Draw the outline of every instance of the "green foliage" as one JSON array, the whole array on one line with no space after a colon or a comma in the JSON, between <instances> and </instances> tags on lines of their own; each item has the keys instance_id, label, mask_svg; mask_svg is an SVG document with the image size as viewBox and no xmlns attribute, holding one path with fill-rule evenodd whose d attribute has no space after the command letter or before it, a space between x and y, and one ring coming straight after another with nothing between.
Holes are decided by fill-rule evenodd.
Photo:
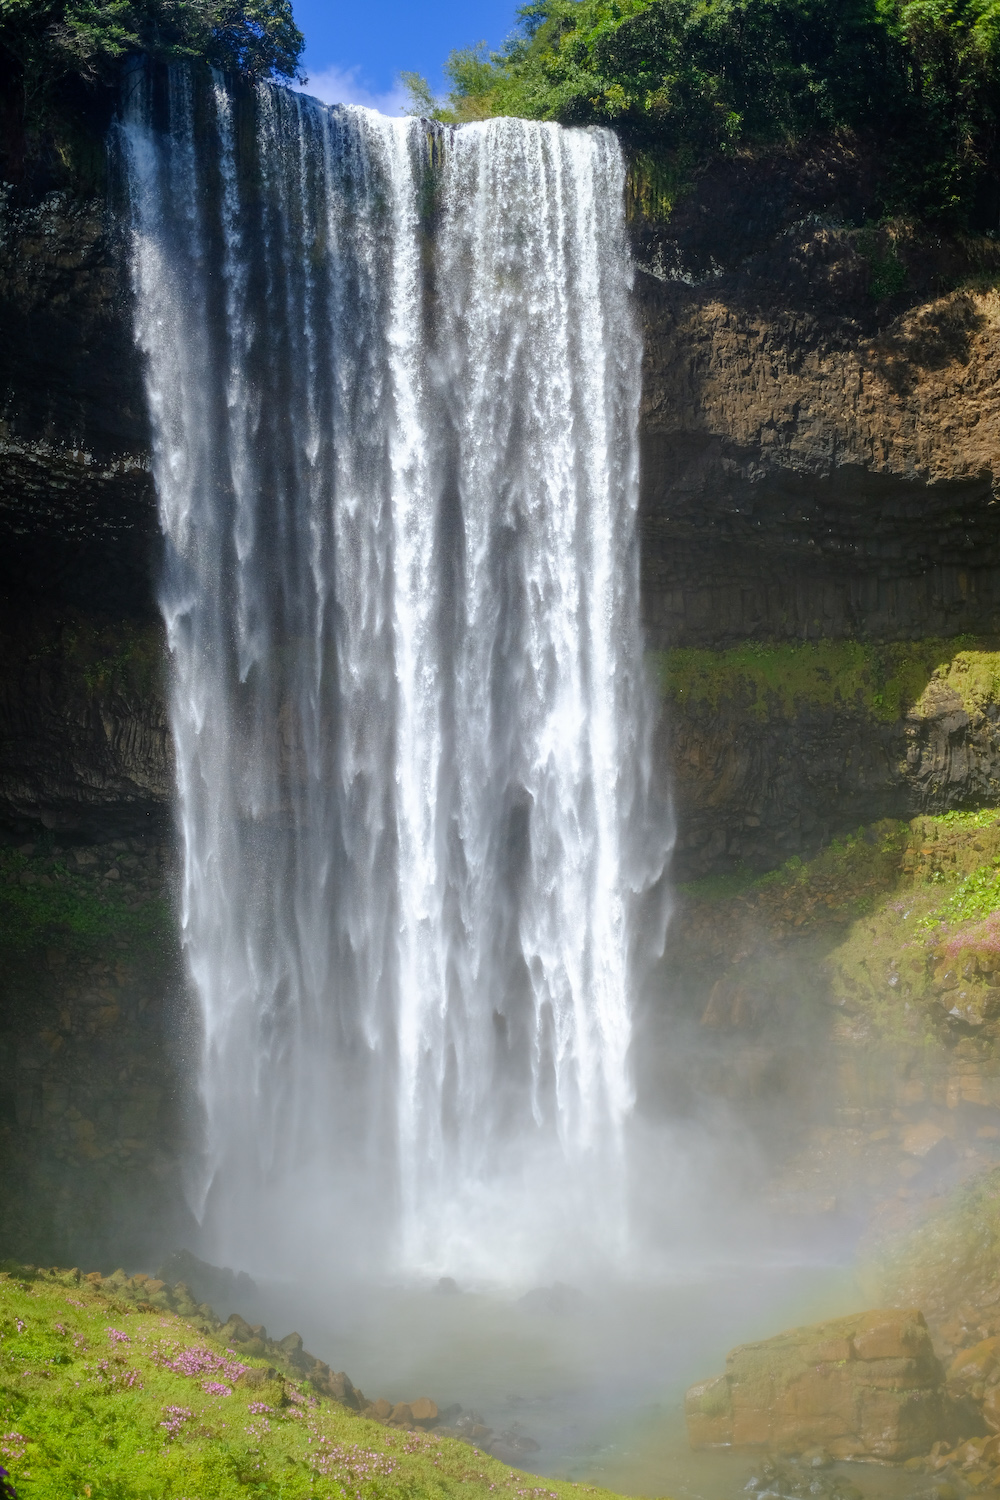
<instances>
[{"instance_id":1,"label":"green foliage","mask_svg":"<svg viewBox=\"0 0 1000 1500\"><path fill-rule=\"evenodd\" d=\"M980 977L968 982L966 998L974 1005L984 988L981 971L1000 969L1000 808L918 817L907 823L886 819L833 842L812 860L790 859L781 868L756 878L743 871L727 877L714 876L680 887L687 899L715 904L714 922L726 924L726 904L752 909L755 923L765 928L771 921L792 926L804 937L821 940L832 1001L874 1037L937 1046L941 1013L938 967L970 967Z\"/></svg>"},{"instance_id":2,"label":"green foliage","mask_svg":"<svg viewBox=\"0 0 1000 1500\"><path fill-rule=\"evenodd\" d=\"M402 71L399 76L408 97L407 114L425 118L433 118L437 107L435 98L428 82L422 75L411 71Z\"/></svg>"},{"instance_id":3,"label":"green foliage","mask_svg":"<svg viewBox=\"0 0 1000 1500\"><path fill-rule=\"evenodd\" d=\"M159 698L162 693L165 650L161 629L157 626L141 626L130 622L98 623L87 618L67 616L56 633L39 633L33 652L34 659L49 661L56 670L67 672L80 681L88 694L104 698L118 696L137 701Z\"/></svg>"},{"instance_id":4,"label":"green foliage","mask_svg":"<svg viewBox=\"0 0 1000 1500\"><path fill-rule=\"evenodd\" d=\"M650 653L664 695L679 705L694 708L702 705L714 711L726 701L755 719L793 718L806 703L862 712L880 721L891 722L919 704L930 682L939 681L956 690L970 714L1000 701L1000 653L986 644L975 644L970 636L947 640L932 639L877 645L848 640L826 640L802 644L751 642L723 651L684 647L667 653Z\"/></svg>"},{"instance_id":5,"label":"green foliage","mask_svg":"<svg viewBox=\"0 0 1000 1500\"><path fill-rule=\"evenodd\" d=\"M33 182L36 190L55 185L77 192L97 192L103 185L106 165L102 139L113 110L118 81L127 60L142 53L164 62L191 60L208 64L248 81L296 75L304 39L292 19L291 0L0 0L0 90L6 103L0 123L0 172L10 183Z\"/></svg>"},{"instance_id":6,"label":"green foliage","mask_svg":"<svg viewBox=\"0 0 1000 1500\"><path fill-rule=\"evenodd\" d=\"M19 63L28 94L46 91L69 74L91 83L115 81L121 61L140 52L164 60L198 59L248 79L295 76L304 39L293 21L290 0L0 0L0 46Z\"/></svg>"},{"instance_id":7,"label":"green foliage","mask_svg":"<svg viewBox=\"0 0 1000 1500\"><path fill-rule=\"evenodd\" d=\"M893 297L905 289L908 277L907 269L899 257L895 244L891 239L885 244L885 238L871 229L865 229L858 235L855 243L858 251L868 262L870 272L869 293L877 301Z\"/></svg>"},{"instance_id":8,"label":"green foliage","mask_svg":"<svg viewBox=\"0 0 1000 1500\"><path fill-rule=\"evenodd\" d=\"M585 1492L599 1500L608 1493L547 1479L539 1483L455 1441L384 1427L310 1394L307 1383L283 1377L250 1387L237 1378L240 1367L261 1368L262 1362L229 1353L216 1339L186 1320L105 1294L70 1274L25 1272L11 1267L0 1276L0 1460L10 1471L19 1495L36 1500L213 1500L325 1500L332 1496L361 1500L502 1500L503 1496L566 1500Z\"/></svg>"},{"instance_id":9,"label":"green foliage","mask_svg":"<svg viewBox=\"0 0 1000 1500\"><path fill-rule=\"evenodd\" d=\"M915 923L916 931L927 931L944 924L952 925L985 920L1000 911L1000 857L989 863L978 867L960 881L951 895L945 901L928 912Z\"/></svg>"},{"instance_id":10,"label":"green foliage","mask_svg":"<svg viewBox=\"0 0 1000 1500\"><path fill-rule=\"evenodd\" d=\"M1000 0L534 0L520 9L520 28L502 50L488 55L483 47L453 53L448 65L453 115L460 120L502 113L567 122L612 124L637 147L671 163L674 172L688 175L714 156L768 143L794 141L841 130L874 131L890 145L892 172L886 195L922 213L961 219L973 213L977 196L998 165L996 121L1000 108Z\"/></svg>"}]
</instances>

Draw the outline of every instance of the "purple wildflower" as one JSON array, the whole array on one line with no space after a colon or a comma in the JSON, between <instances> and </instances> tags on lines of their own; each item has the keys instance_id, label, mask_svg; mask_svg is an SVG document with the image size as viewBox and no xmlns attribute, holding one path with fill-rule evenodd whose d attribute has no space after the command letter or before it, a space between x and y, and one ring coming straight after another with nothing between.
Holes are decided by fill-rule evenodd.
<instances>
[{"instance_id":1,"label":"purple wildflower","mask_svg":"<svg viewBox=\"0 0 1000 1500\"><path fill-rule=\"evenodd\" d=\"M202 1388L207 1394L227 1397L232 1394L232 1388L226 1385L216 1381L204 1381Z\"/></svg>"},{"instance_id":2,"label":"purple wildflower","mask_svg":"<svg viewBox=\"0 0 1000 1500\"><path fill-rule=\"evenodd\" d=\"M166 1420L162 1421L159 1425L165 1429L169 1440L176 1438L186 1422L193 1419L194 1414L191 1409L173 1406L163 1408Z\"/></svg>"},{"instance_id":3,"label":"purple wildflower","mask_svg":"<svg viewBox=\"0 0 1000 1500\"><path fill-rule=\"evenodd\" d=\"M220 1374L228 1381L234 1382L248 1369L246 1365L217 1354L203 1346L193 1346L184 1349L174 1358L167 1358L161 1353L155 1351L153 1356L163 1369L191 1377L206 1374L212 1375Z\"/></svg>"}]
</instances>

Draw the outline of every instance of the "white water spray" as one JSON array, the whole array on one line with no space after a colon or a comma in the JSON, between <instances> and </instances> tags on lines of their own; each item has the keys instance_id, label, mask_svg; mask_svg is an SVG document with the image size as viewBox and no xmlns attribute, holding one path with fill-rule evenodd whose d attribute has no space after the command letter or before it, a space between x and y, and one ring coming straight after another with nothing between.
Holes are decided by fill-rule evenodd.
<instances>
[{"instance_id":1,"label":"white water spray","mask_svg":"<svg viewBox=\"0 0 1000 1500\"><path fill-rule=\"evenodd\" d=\"M238 96L177 71L133 74L119 135L132 204L137 339L145 355L165 559L160 597L168 635L183 877L180 908L184 945L203 1024L199 1079L206 1123L197 1197L211 1253L232 1258L285 1265L315 1239L410 1270L530 1276L549 1252L623 1256L634 904L649 875L635 854L647 808L648 710L642 666L635 525L640 344L631 307L620 148L610 133L504 119L451 130L318 103L276 87Z\"/></svg>"}]
</instances>

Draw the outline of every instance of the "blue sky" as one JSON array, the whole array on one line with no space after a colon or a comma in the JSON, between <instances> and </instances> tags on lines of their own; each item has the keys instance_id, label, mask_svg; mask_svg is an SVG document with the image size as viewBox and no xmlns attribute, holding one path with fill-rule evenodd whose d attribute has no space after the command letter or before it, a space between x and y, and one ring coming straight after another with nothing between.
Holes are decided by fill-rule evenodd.
<instances>
[{"instance_id":1,"label":"blue sky","mask_svg":"<svg viewBox=\"0 0 1000 1500\"><path fill-rule=\"evenodd\" d=\"M342 0L293 0L294 16L306 39L304 63L309 79L306 91L329 102L361 103L392 113L399 113L404 100L397 81L400 70L412 70L427 77L435 91L443 94L446 85L441 67L450 50L484 41L497 48L514 27L519 0L400 0L353 0L349 6Z\"/></svg>"}]
</instances>

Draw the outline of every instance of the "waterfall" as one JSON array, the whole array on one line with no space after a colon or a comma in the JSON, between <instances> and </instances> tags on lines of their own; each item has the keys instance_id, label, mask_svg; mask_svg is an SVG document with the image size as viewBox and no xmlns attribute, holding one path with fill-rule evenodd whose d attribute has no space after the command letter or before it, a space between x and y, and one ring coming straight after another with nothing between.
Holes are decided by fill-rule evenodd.
<instances>
[{"instance_id":1,"label":"waterfall","mask_svg":"<svg viewBox=\"0 0 1000 1500\"><path fill-rule=\"evenodd\" d=\"M239 92L180 68L130 73L117 137L131 204L136 337L144 356L164 554L160 596L168 643L181 853L180 926L200 1022L199 1089L205 1130L192 1184L210 1250L246 1263L248 1234L259 1262L335 1236L341 1251L413 1271L530 1272L543 1247L570 1244L623 1253L635 906L649 875L638 853L647 812L649 710L642 663L635 522L640 354L624 225L622 155L613 134L503 118L453 129L320 103L277 86Z\"/></svg>"}]
</instances>

